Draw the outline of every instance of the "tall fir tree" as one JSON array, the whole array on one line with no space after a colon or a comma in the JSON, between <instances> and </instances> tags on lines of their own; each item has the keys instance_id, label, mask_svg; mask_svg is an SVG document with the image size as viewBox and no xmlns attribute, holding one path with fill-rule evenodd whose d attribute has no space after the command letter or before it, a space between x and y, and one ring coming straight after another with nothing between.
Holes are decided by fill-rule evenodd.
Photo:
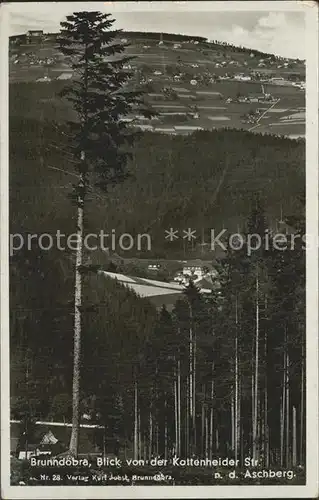
<instances>
[{"instance_id":1,"label":"tall fir tree","mask_svg":"<svg viewBox=\"0 0 319 500\"><path fill-rule=\"evenodd\" d=\"M61 29L58 41L60 51L69 58L75 77L71 85L67 85L61 95L70 102L76 115L76 120L68 123L73 159L79 180L72 191L72 198L77 208L77 244L75 269L74 306L74 348L73 371L73 403L72 430L69 449L71 454L77 455L79 434L81 339L82 322L81 311L83 307L82 295L83 275L88 269L84 259L85 211L88 194L94 185L106 190L110 185L122 181L126 174L126 167L129 156L127 145L132 143L136 135L123 119L128 113L140 108L140 113L147 113L141 92L127 88L132 74L124 69L124 65L132 58L124 56L126 46L117 40L121 30L112 30L114 19L110 19L110 14L83 11L67 16L66 21L61 22Z\"/></svg>"}]
</instances>

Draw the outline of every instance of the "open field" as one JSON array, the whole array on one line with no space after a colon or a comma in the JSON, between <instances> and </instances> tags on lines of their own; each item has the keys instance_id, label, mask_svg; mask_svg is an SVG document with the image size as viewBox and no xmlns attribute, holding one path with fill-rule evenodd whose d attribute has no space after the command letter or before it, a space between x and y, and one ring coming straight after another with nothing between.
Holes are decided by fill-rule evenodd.
<instances>
[{"instance_id":1,"label":"open field","mask_svg":"<svg viewBox=\"0 0 319 500\"><path fill-rule=\"evenodd\" d=\"M304 62L291 60L283 61L270 57L266 59L247 53L228 49L222 46L204 43L195 44L188 42L176 43L165 35L162 43L152 37L143 39L128 35L132 44L127 50L127 55L136 56L129 67L132 71L134 86L147 85L147 101L158 114L158 118L148 123L135 117L134 123L144 130L153 130L168 133L188 133L195 129L238 128L289 136L305 134L305 93L286 79L292 73L302 81L305 77ZM10 54L10 113L15 116L25 112L29 116L62 121L68 117L67 103L62 102L57 93L72 76L69 63L58 52L52 39L38 44L17 46L11 45ZM238 81L238 75L243 75L252 80ZM271 81L271 77L284 78L275 84ZM169 89L169 95L162 90ZM259 71L257 79L254 74Z\"/></svg>"}]
</instances>

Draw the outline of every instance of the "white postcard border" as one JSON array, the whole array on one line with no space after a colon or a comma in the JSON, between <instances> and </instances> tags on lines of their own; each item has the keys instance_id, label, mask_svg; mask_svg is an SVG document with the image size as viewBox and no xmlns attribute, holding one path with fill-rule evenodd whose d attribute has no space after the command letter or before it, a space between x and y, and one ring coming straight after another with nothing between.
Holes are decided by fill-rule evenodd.
<instances>
[{"instance_id":1,"label":"white postcard border","mask_svg":"<svg viewBox=\"0 0 319 500\"><path fill-rule=\"evenodd\" d=\"M150 6L145 2L126 2L126 10L132 8L135 12L149 9L156 10L223 11L303 11L306 16L307 53L306 62L306 189L307 195L306 218L306 233L311 236L311 247L307 251L306 274L306 286L307 306L306 310L307 332L306 360L307 368L307 460L306 464L307 484L303 486L139 486L10 486L10 436L9 422L10 418L9 379L10 370L9 361L9 273L8 267L9 251L9 207L8 184L9 175L8 142L8 34L10 3L2 6L0 12L0 42L1 63L0 86L1 97L0 120L0 156L1 166L0 175L1 185L0 212L1 220L0 256L1 270L0 282L1 299L1 431L1 496L6 499L97 498L229 498L244 498L248 497L263 498L314 498L318 496L318 371L318 169L318 4L313 1L256 1L198 2L153 2ZM80 2L74 4L74 10L79 10L88 4ZM114 11L115 2L94 2L96 8L100 4L111 3ZM120 10L124 7L118 4Z\"/></svg>"}]
</instances>

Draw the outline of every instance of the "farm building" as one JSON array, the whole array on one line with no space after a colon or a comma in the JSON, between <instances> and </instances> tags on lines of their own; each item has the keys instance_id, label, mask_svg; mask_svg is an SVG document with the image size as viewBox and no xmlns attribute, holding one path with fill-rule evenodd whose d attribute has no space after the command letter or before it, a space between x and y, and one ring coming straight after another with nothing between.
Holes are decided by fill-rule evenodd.
<instances>
[{"instance_id":1,"label":"farm building","mask_svg":"<svg viewBox=\"0 0 319 500\"><path fill-rule=\"evenodd\" d=\"M43 34L43 30L30 30L27 32L26 39L27 43L32 43L41 42L43 38L44 32Z\"/></svg>"},{"instance_id":2,"label":"farm building","mask_svg":"<svg viewBox=\"0 0 319 500\"><path fill-rule=\"evenodd\" d=\"M73 74L72 72L65 72L61 74L57 77L57 80L68 80L72 78Z\"/></svg>"},{"instance_id":3,"label":"farm building","mask_svg":"<svg viewBox=\"0 0 319 500\"><path fill-rule=\"evenodd\" d=\"M161 265L159 264L149 264L148 266L148 270L153 271L159 271L161 269Z\"/></svg>"},{"instance_id":4,"label":"farm building","mask_svg":"<svg viewBox=\"0 0 319 500\"><path fill-rule=\"evenodd\" d=\"M46 455L53 456L66 451L70 438L72 425L61 422L44 422L38 421L32 424L32 430L29 435L27 440L22 426L22 422L18 420L10 420L10 453L20 459L30 458L32 456ZM103 440L102 435L104 426L82 424L80 426L79 455L95 455L101 453L100 448Z\"/></svg>"},{"instance_id":5,"label":"farm building","mask_svg":"<svg viewBox=\"0 0 319 500\"><path fill-rule=\"evenodd\" d=\"M251 80L251 76L242 74L236 74L234 77L235 80L242 81L249 81Z\"/></svg>"},{"instance_id":6,"label":"farm building","mask_svg":"<svg viewBox=\"0 0 319 500\"><path fill-rule=\"evenodd\" d=\"M45 83L49 83L51 80L48 76L44 76L44 77L39 78L35 81L38 82Z\"/></svg>"}]
</instances>

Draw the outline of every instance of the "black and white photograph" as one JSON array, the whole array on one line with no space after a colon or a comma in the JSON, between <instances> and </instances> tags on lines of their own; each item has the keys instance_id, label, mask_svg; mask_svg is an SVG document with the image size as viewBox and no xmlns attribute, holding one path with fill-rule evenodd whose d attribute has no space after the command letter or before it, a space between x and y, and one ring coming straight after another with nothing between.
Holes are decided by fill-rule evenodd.
<instances>
[{"instance_id":1,"label":"black and white photograph","mask_svg":"<svg viewBox=\"0 0 319 500\"><path fill-rule=\"evenodd\" d=\"M41 498L315 498L318 494L318 5L314 2L212 1L120 2L4 2L1 8L1 392L1 494L4 499Z\"/></svg>"}]
</instances>

